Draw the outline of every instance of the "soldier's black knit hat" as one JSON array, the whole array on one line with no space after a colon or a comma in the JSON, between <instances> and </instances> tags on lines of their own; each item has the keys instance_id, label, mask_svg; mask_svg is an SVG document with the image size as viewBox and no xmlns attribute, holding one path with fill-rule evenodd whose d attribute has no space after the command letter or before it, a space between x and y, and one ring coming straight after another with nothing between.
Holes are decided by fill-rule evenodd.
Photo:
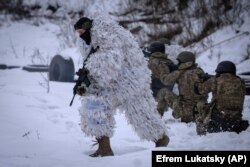
<instances>
[{"instance_id":1,"label":"soldier's black knit hat","mask_svg":"<svg viewBox=\"0 0 250 167\"><path fill-rule=\"evenodd\" d=\"M86 17L83 17L79 19L74 25L75 30L80 29L89 30L92 26L92 21L94 21Z\"/></svg>"}]
</instances>

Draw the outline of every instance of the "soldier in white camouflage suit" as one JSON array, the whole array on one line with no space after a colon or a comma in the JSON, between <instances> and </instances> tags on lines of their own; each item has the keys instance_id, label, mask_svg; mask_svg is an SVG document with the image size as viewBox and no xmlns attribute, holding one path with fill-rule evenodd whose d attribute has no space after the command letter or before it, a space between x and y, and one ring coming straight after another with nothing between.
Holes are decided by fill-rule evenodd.
<instances>
[{"instance_id":1,"label":"soldier in white camouflage suit","mask_svg":"<svg viewBox=\"0 0 250 167\"><path fill-rule=\"evenodd\" d=\"M131 33L120 26L115 22L105 16L96 16L93 21L85 17L78 20L75 25L75 29L83 40L94 49L99 48L87 59L85 68L81 70L85 74L87 74L90 84L88 87L84 84L77 88L77 94L82 95L82 107L80 108L81 122L81 126L82 130L86 135L96 137L99 147L96 152L90 155L93 157L114 155L110 145L110 137L112 137L114 132L115 122L114 115L117 109L121 111L125 111L125 115L128 121L133 127L141 139L155 142L156 147L167 146L169 141L166 131L164 123L157 112L157 104L153 96L150 88L151 80L151 72L147 65L147 61Z\"/></svg>"}]
</instances>

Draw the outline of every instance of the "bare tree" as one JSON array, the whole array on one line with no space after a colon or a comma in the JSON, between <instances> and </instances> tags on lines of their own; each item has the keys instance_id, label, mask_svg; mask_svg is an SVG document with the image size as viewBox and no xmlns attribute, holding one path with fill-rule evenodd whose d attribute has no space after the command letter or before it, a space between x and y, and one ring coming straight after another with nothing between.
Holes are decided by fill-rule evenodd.
<instances>
[{"instance_id":1,"label":"bare tree","mask_svg":"<svg viewBox=\"0 0 250 167\"><path fill-rule=\"evenodd\" d=\"M35 49L33 54L31 56L31 60L33 64L38 64L36 63L38 60L39 64L40 64L44 65L49 66L50 58L50 57L48 54L46 57L42 56L39 49ZM45 74L41 72L40 73L41 76L43 80L41 83L39 80L39 85L43 87L47 90L47 93L51 92L50 91L50 85L49 76L49 72L49 71L45 73L47 74Z\"/></svg>"}]
</instances>

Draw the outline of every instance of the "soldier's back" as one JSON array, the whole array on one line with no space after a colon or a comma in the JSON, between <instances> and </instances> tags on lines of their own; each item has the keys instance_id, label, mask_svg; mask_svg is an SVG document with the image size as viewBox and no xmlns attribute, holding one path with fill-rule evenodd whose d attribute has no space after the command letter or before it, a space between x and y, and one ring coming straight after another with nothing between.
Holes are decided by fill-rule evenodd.
<instances>
[{"instance_id":1,"label":"soldier's back","mask_svg":"<svg viewBox=\"0 0 250 167\"><path fill-rule=\"evenodd\" d=\"M170 90L174 89L173 88L173 85L166 85L161 82L160 77L161 72L168 73L170 73L172 69L170 68L175 65L173 63L170 59L169 60L165 54L158 52L154 53L153 53L149 59L149 67L152 72L152 81L151 88L153 92L153 96L156 97L158 93L162 88L166 88Z\"/></svg>"},{"instance_id":2,"label":"soldier's back","mask_svg":"<svg viewBox=\"0 0 250 167\"><path fill-rule=\"evenodd\" d=\"M200 81L200 75L203 74L204 74L204 72L201 68L197 67L191 69L189 69L184 72L180 77L178 81L180 95L184 97L186 99L188 99L196 101L203 100L207 99L207 95L199 95L194 92L194 85L195 83Z\"/></svg>"},{"instance_id":3,"label":"soldier's back","mask_svg":"<svg viewBox=\"0 0 250 167\"><path fill-rule=\"evenodd\" d=\"M149 68L150 68L152 72L152 76L159 79L161 77L159 76L162 71L164 71L170 73L170 66L174 65L173 64L173 63L170 59L169 60L165 54L158 52L157 53L153 53L149 60Z\"/></svg>"},{"instance_id":4,"label":"soldier's back","mask_svg":"<svg viewBox=\"0 0 250 167\"><path fill-rule=\"evenodd\" d=\"M244 100L245 94L245 88L244 81L240 78L232 74L228 73L224 74L222 74L218 77L216 79L216 90L215 95L217 108L220 110L237 110L241 111L243 107Z\"/></svg>"}]
</instances>

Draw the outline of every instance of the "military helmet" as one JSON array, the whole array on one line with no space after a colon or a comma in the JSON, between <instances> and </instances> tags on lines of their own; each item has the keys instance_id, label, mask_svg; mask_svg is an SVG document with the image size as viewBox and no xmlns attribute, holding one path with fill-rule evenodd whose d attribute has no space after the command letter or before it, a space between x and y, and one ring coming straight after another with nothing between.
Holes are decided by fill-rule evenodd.
<instances>
[{"instance_id":1,"label":"military helmet","mask_svg":"<svg viewBox=\"0 0 250 167\"><path fill-rule=\"evenodd\" d=\"M177 57L177 60L181 63L191 62L195 62L195 56L192 52L186 51L181 52Z\"/></svg>"},{"instance_id":2,"label":"military helmet","mask_svg":"<svg viewBox=\"0 0 250 167\"><path fill-rule=\"evenodd\" d=\"M225 73L229 73L236 74L236 67L234 63L230 61L223 61L219 63L215 71L216 73L220 74Z\"/></svg>"},{"instance_id":3,"label":"military helmet","mask_svg":"<svg viewBox=\"0 0 250 167\"><path fill-rule=\"evenodd\" d=\"M151 54L156 52L160 52L165 54L165 46L162 42L158 41L154 41L153 44L152 42L148 49Z\"/></svg>"}]
</instances>

